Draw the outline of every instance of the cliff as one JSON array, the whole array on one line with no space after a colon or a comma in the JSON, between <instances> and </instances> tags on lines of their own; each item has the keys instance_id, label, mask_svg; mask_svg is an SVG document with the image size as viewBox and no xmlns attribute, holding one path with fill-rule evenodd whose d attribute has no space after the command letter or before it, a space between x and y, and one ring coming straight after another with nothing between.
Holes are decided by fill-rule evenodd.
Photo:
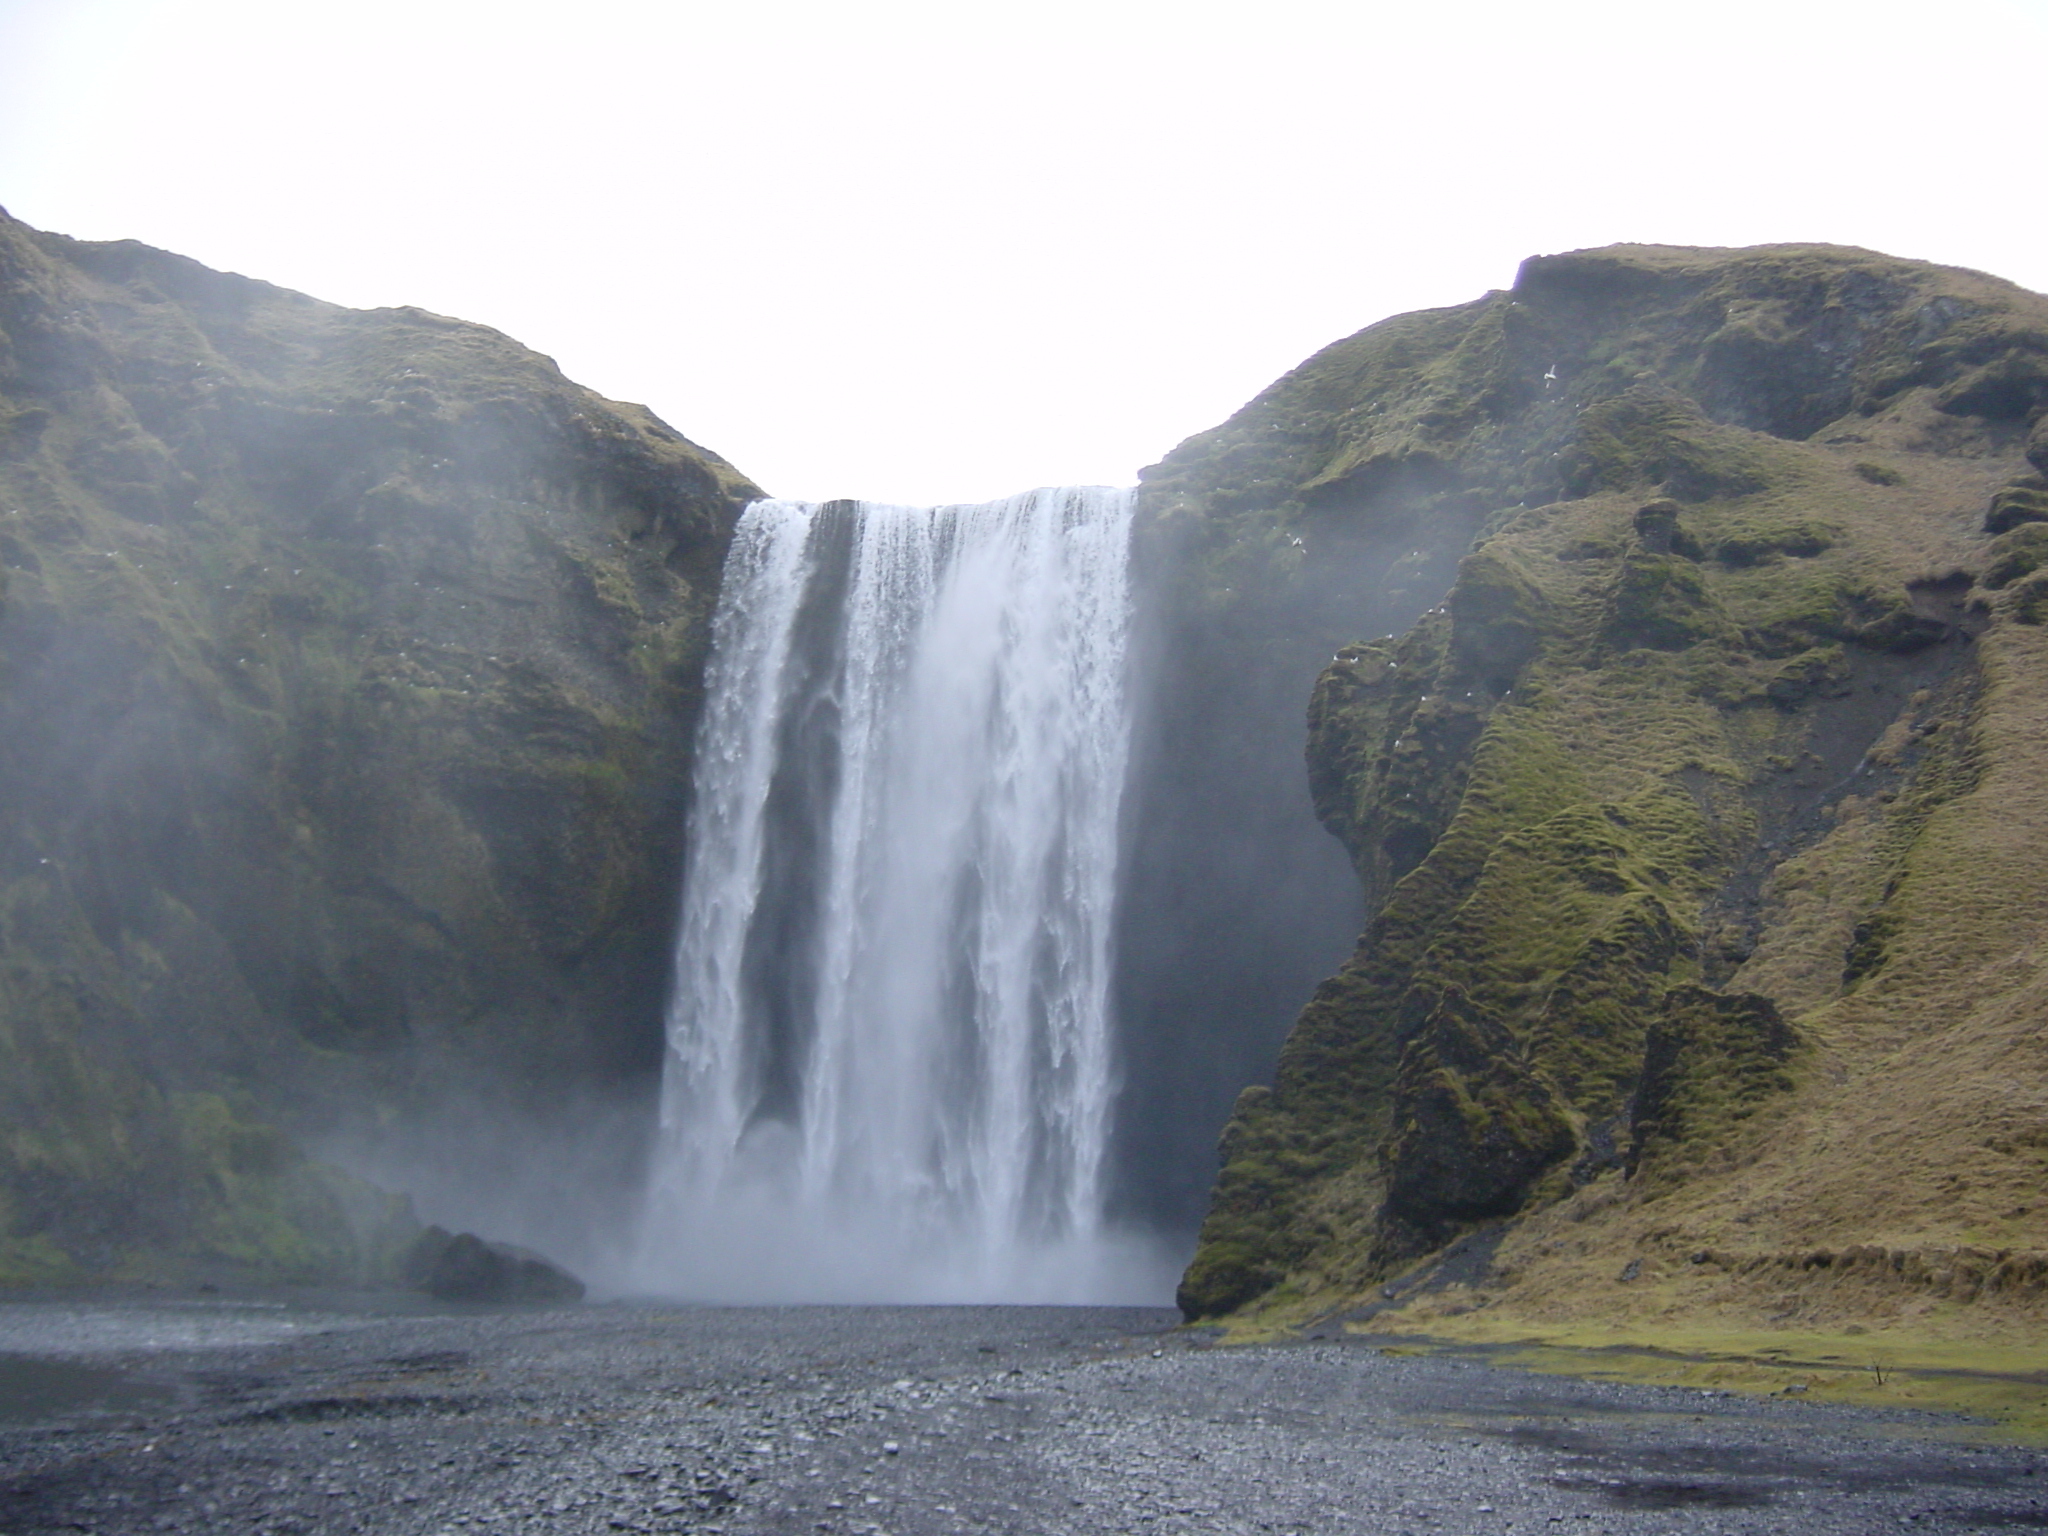
<instances>
[{"instance_id":1,"label":"cliff","mask_svg":"<svg viewBox=\"0 0 2048 1536\"><path fill-rule=\"evenodd\" d=\"M2040 1303L2047 1245L2048 1047L2042 1043L2048 770L2048 300L1987 276L1834 247L1786 246L1727 251L1624 247L1529 260L1510 291L1377 325L1326 350L1146 474L1142 513L1176 623L1259 640L1261 612L1326 634L1352 591L1355 621L1308 690L1307 779L1317 815L1348 853L1368 916L1350 959L1316 990L1281 1048L1271 1084L1244 1090L1223 1136L1221 1173L1180 1298L1188 1317L1378 1315L1374 1326L1439 1327L1448 1317L1834 1326L1846 1319L2018 1317Z\"/></svg>"},{"instance_id":2,"label":"cliff","mask_svg":"<svg viewBox=\"0 0 2048 1536\"><path fill-rule=\"evenodd\" d=\"M605 401L495 331L410 309L348 311L133 243L80 243L0 219L0 1280L245 1271L327 1279L372 1267L409 1221L401 1203L317 1160L332 1155L401 1186L547 1206L572 1226L593 1168L621 1188L655 1082L690 737L720 560L751 485L638 407Z\"/></svg>"},{"instance_id":3,"label":"cliff","mask_svg":"<svg viewBox=\"0 0 2048 1536\"><path fill-rule=\"evenodd\" d=\"M2039 1042L2048 887L2033 854L2048 833L2048 300L1980 275L1821 246L1718 252L1624 246L1529 261L1510 292L1380 324L1327 350L1144 475L1137 552L1139 690L1116 984L1126 1066L1115 1170L1120 1216L1203 1233L1180 1296L1190 1317L1362 1315L1424 1328L1455 1318L1768 1321L2031 1317L2048 1283L2048 1065ZM0 218L0 1279L368 1276L416 1228L399 1188L438 1214L572 1251L614 1222L650 1129L695 714L720 563L750 483L637 407L602 400L498 333L414 310L348 311L136 245L78 243ZM1209 1137L1227 1115L1220 1179L1204 1201Z\"/></svg>"}]
</instances>

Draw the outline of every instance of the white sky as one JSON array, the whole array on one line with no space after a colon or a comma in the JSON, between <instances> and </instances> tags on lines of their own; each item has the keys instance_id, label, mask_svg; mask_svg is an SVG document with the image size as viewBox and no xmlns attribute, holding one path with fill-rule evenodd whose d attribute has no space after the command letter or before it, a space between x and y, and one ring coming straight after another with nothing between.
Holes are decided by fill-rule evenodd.
<instances>
[{"instance_id":1,"label":"white sky","mask_svg":"<svg viewBox=\"0 0 2048 1536\"><path fill-rule=\"evenodd\" d=\"M353 306L410 303L500 327L612 397L638 399L782 496L978 500L1046 482L1125 483L1180 439L1215 423L1311 351L1391 312L1462 301L1509 283L1523 255L1630 240L1717 245L1824 239L1980 268L2048 290L2048 224L2038 180L2048 0L1523 1L1145 0L587 0L577 5L498 0L0 0L0 204L32 224L88 238L132 237Z\"/></svg>"}]
</instances>

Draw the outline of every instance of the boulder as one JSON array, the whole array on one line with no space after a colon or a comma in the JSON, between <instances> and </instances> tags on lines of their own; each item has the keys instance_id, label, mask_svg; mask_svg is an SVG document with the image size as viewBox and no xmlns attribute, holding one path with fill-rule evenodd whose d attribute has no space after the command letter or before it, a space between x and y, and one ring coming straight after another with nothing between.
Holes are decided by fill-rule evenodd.
<instances>
[{"instance_id":1,"label":"boulder","mask_svg":"<svg viewBox=\"0 0 2048 1536\"><path fill-rule=\"evenodd\" d=\"M544 1256L516 1245L489 1241L471 1233L451 1234L437 1225L426 1230L416 1243L405 1265L406 1282L440 1300L489 1303L530 1302L559 1303L581 1301L586 1291L582 1281Z\"/></svg>"}]
</instances>

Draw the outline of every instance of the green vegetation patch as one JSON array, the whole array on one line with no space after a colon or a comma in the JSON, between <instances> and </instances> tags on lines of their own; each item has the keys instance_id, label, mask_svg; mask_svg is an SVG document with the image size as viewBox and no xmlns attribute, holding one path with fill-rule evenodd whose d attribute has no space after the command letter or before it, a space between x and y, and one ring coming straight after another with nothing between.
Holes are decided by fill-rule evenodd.
<instances>
[{"instance_id":1,"label":"green vegetation patch","mask_svg":"<svg viewBox=\"0 0 2048 1536\"><path fill-rule=\"evenodd\" d=\"M1736 498L1763 490L1773 482L1774 455L1770 446L1749 433L1713 422L1695 401L1669 388L1640 383L1594 403L1583 412L1564 472L1565 490L1575 496L1655 486L1683 502Z\"/></svg>"},{"instance_id":2,"label":"green vegetation patch","mask_svg":"<svg viewBox=\"0 0 2048 1536\"><path fill-rule=\"evenodd\" d=\"M1994 494L1984 520L1984 531L1993 534L2002 534L2024 525L2048 522L2048 480L2040 476L2031 476L2011 483Z\"/></svg>"},{"instance_id":3,"label":"green vegetation patch","mask_svg":"<svg viewBox=\"0 0 2048 1536\"><path fill-rule=\"evenodd\" d=\"M1402 1054L1393 1089L1393 1132L1384 1149L1389 1214L1421 1231L1423 1244L1459 1222L1510 1214L1521 1206L1532 1183L1574 1147L1574 1132L1564 1106L1527 1064L1519 1042L1500 1019L1455 986L1446 988Z\"/></svg>"},{"instance_id":4,"label":"green vegetation patch","mask_svg":"<svg viewBox=\"0 0 2048 1536\"><path fill-rule=\"evenodd\" d=\"M2048 564L2048 521L2027 523L2011 529L1994 540L1989 549L1990 561L1980 579L1981 585L1990 590L1999 591Z\"/></svg>"},{"instance_id":5,"label":"green vegetation patch","mask_svg":"<svg viewBox=\"0 0 2048 1536\"><path fill-rule=\"evenodd\" d=\"M1796 520L1775 523L1751 517L1725 523L1715 537L1711 552L1715 559L1728 566L1756 566L1782 557L1809 559L1826 552L1841 539L1840 527L1819 521Z\"/></svg>"},{"instance_id":6,"label":"green vegetation patch","mask_svg":"<svg viewBox=\"0 0 2048 1536\"><path fill-rule=\"evenodd\" d=\"M1532 259L1505 296L1378 325L1318 354L1217 431L1189 441L1145 480L1148 514L1192 525L1212 574L1242 550L1275 552L1291 527L1396 528L1412 563L1463 555L1449 598L1406 635L1339 648L1310 705L1309 772L1317 813L1353 856L1371 914L1355 953L1310 1001L1281 1054L1272 1087L1240 1100L1184 1303L1270 1321L1365 1292L1408 1268L1420 1250L1505 1216L1553 1246L1520 1284L1559 1286L1655 1192L1659 1222L1765 1220L1790 1193L1737 1188L1826 1092L1838 1049L1877 1017L1927 863L1910 857L1933 812L1977 783L1975 732L1964 727L1976 635L1988 624L2048 622L2048 505L2015 449L2048 474L2040 299L1990 278L1854 251L1793 245L1726 253L1634 246ZM1970 532L2001 477L1992 553Z\"/></svg>"},{"instance_id":7,"label":"green vegetation patch","mask_svg":"<svg viewBox=\"0 0 2048 1536\"><path fill-rule=\"evenodd\" d=\"M1749 1331L1678 1322L1652 1328L1530 1329L1477 1312L1432 1323L1427 1332L1388 1331L1384 1323L1350 1325L1346 1331L1393 1354L1445 1354L1503 1367L1592 1380L1660 1386L1896 1411L1898 1434L1915 1439L1937 1436L1966 1442L2048 1446L2048 1394L2042 1387L2048 1354L2023 1342L1962 1343L1910 1328L1839 1332ZM1924 1416L1936 1413L1962 1415L1962 1421L1936 1427Z\"/></svg>"},{"instance_id":8,"label":"green vegetation patch","mask_svg":"<svg viewBox=\"0 0 2048 1536\"><path fill-rule=\"evenodd\" d=\"M1744 1119L1793 1086L1792 1061L1799 1044L1798 1035L1769 998L1755 994L1728 994L1689 984L1669 990L1646 1039L1641 1075L1634 1098L1630 1176L1646 1179L1646 1187L1682 1176L1671 1169L1670 1161L1683 1147L1685 1157L1696 1158L1725 1143Z\"/></svg>"}]
</instances>

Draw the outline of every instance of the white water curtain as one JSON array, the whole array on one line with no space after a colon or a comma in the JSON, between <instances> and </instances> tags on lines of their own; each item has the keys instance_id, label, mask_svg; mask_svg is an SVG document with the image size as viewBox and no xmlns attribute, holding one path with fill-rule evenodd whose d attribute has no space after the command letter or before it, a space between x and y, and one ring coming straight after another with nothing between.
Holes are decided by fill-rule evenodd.
<instances>
[{"instance_id":1,"label":"white water curtain","mask_svg":"<svg viewBox=\"0 0 2048 1536\"><path fill-rule=\"evenodd\" d=\"M663 1135L646 1233L643 1282L683 1294L777 1300L1129 1300L1130 1270L1102 1225L1104 1161L1114 1080L1108 970L1126 750L1129 491L1049 489L985 505L919 509L857 503L758 502L745 513L726 569L701 732L663 1101Z\"/></svg>"}]
</instances>

